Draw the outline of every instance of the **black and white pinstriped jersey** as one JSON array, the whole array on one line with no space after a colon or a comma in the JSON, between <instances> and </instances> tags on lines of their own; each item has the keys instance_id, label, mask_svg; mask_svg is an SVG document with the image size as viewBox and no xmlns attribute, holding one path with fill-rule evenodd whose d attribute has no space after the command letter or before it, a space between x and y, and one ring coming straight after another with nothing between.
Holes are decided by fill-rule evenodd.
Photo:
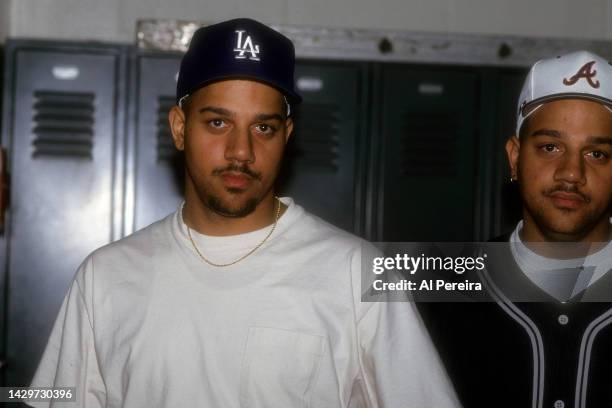
<instances>
[{"instance_id":1,"label":"black and white pinstriped jersey","mask_svg":"<svg viewBox=\"0 0 612 408\"><path fill-rule=\"evenodd\" d=\"M531 282L519 269L508 246L500 245L498 255L489 257L486 274L481 277L488 289L488 302L466 303L419 303L419 308L465 407L533 407L578 408L612 406L612 303L604 300L612 299L612 273L608 273L585 291L578 294L568 302L562 303L551 297ZM516 297L507 293L523 291L520 298L538 301L515 301Z\"/></svg>"}]
</instances>

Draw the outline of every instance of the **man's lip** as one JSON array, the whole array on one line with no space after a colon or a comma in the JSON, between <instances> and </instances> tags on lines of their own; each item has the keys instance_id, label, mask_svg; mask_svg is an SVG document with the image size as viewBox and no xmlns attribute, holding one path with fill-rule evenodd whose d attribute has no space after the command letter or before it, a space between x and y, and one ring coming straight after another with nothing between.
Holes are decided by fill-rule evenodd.
<instances>
[{"instance_id":1,"label":"man's lip","mask_svg":"<svg viewBox=\"0 0 612 408\"><path fill-rule=\"evenodd\" d=\"M550 193L549 196L557 208L576 209L585 204L585 199L580 195L576 193L565 192L561 191Z\"/></svg>"},{"instance_id":2,"label":"man's lip","mask_svg":"<svg viewBox=\"0 0 612 408\"><path fill-rule=\"evenodd\" d=\"M252 178L246 174L241 172L227 171L221 174L221 177L226 187L242 189L247 187L251 183Z\"/></svg>"}]
</instances>

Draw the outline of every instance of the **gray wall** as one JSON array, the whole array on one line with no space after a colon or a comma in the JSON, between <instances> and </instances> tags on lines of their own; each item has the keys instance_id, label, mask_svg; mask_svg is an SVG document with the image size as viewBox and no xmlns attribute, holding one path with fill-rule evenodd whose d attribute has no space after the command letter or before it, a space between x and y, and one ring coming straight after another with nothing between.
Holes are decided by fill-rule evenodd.
<instances>
[{"instance_id":1,"label":"gray wall","mask_svg":"<svg viewBox=\"0 0 612 408\"><path fill-rule=\"evenodd\" d=\"M0 41L6 37L9 33L10 27L9 28L10 14L10 0L0 0Z\"/></svg>"},{"instance_id":2,"label":"gray wall","mask_svg":"<svg viewBox=\"0 0 612 408\"><path fill-rule=\"evenodd\" d=\"M583 38L592 39L612 39L612 0L0 0L0 40L6 32L7 23L2 20L9 16L8 35L16 37L104 40L130 42L134 40L135 20L143 18L171 18L206 21L213 21L241 16L250 16L271 24L406 30L491 34L510 34L524 36Z\"/></svg>"}]
</instances>

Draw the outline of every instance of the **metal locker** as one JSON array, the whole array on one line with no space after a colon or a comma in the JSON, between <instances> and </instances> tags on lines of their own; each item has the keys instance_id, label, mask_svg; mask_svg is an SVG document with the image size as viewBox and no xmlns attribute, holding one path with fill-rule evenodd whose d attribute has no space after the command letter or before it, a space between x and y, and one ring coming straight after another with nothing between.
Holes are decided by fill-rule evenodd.
<instances>
[{"instance_id":1,"label":"metal locker","mask_svg":"<svg viewBox=\"0 0 612 408\"><path fill-rule=\"evenodd\" d=\"M494 151L490 156L494 161L495 169L494 173L495 177L493 192L493 210L492 237L508 233L514 230L518 221L522 218L522 206L517 183L509 183L510 173L505 148L505 143L508 138L516 133L517 103L524 80L527 74L527 70L513 69L506 69L499 72L499 91L497 103L498 107L497 121L498 125L496 130Z\"/></svg>"},{"instance_id":2,"label":"metal locker","mask_svg":"<svg viewBox=\"0 0 612 408\"><path fill-rule=\"evenodd\" d=\"M183 198L184 171L183 166L183 156L174 147L168 120L169 109L175 105L176 83L181 55L173 54L147 54L136 56L136 62L133 66L135 70L136 86L136 111L137 117L132 150L135 154L129 155L128 180L133 181L133 185L128 183L126 213L127 230L134 231L142 228L174 211Z\"/></svg>"},{"instance_id":3,"label":"metal locker","mask_svg":"<svg viewBox=\"0 0 612 408\"><path fill-rule=\"evenodd\" d=\"M122 198L123 117L125 97L122 84L126 74L126 60L120 47L96 45L58 44L28 41L9 41L7 46L2 143L8 150L11 179L11 196L7 222L8 228L2 237L3 257L1 282L7 297L5 315L5 381L6 385L23 386L28 384L38 363L64 296L76 269L89 252L121 236Z\"/></svg>"},{"instance_id":4,"label":"metal locker","mask_svg":"<svg viewBox=\"0 0 612 408\"><path fill-rule=\"evenodd\" d=\"M360 64L300 61L296 68L296 86L303 98L303 103L296 108L294 133L289 140L278 184L279 193L293 197L297 203L316 215L345 230L363 234L362 213L363 182L366 171L363 154L365 111L364 95L366 90L364 82L365 66Z\"/></svg>"},{"instance_id":5,"label":"metal locker","mask_svg":"<svg viewBox=\"0 0 612 408\"><path fill-rule=\"evenodd\" d=\"M278 182L279 194L289 195L308 210L349 231L359 231L361 206L360 201L362 161L358 157L362 128L360 119L366 116L362 114L363 74L363 65L308 62L300 61L296 70L296 84L305 101L296 111L294 133L289 142ZM137 230L161 218L176 208L183 196L183 183L182 156L175 151L168 125L168 111L174 104L176 77L180 58L176 55L140 55L136 64L138 81L137 126L135 130L134 197L133 228Z\"/></svg>"},{"instance_id":6,"label":"metal locker","mask_svg":"<svg viewBox=\"0 0 612 408\"><path fill-rule=\"evenodd\" d=\"M472 241L474 234L474 215L477 138L476 118L478 113L478 74L473 71L449 68L417 67L390 64L379 67L377 88L378 121L373 121L372 136L378 144L379 160L377 183L374 187L378 194L374 209L376 228L375 239L387 241Z\"/></svg>"}]
</instances>

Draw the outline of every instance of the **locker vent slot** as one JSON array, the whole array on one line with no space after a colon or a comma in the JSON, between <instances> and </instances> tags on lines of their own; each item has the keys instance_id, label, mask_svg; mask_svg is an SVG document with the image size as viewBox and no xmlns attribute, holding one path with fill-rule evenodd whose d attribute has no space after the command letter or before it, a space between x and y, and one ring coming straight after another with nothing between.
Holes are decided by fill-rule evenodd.
<instances>
[{"instance_id":1,"label":"locker vent slot","mask_svg":"<svg viewBox=\"0 0 612 408\"><path fill-rule=\"evenodd\" d=\"M290 139L287 149L287 155L290 161L303 166L317 168L332 172L336 172L338 168L339 122L340 113L337 105L318 103L304 103L296 109L294 129L294 134Z\"/></svg>"},{"instance_id":2,"label":"locker vent slot","mask_svg":"<svg viewBox=\"0 0 612 408\"><path fill-rule=\"evenodd\" d=\"M157 103L156 143L157 155L157 161L172 161L178 153L174 146L168 119L169 110L175 105L175 96L159 96Z\"/></svg>"},{"instance_id":3,"label":"locker vent slot","mask_svg":"<svg viewBox=\"0 0 612 408\"><path fill-rule=\"evenodd\" d=\"M404 176L432 176L448 178L455 174L457 167L457 136L458 125L449 115L429 114L415 114L404 116L401 138L401 171Z\"/></svg>"},{"instance_id":4,"label":"locker vent slot","mask_svg":"<svg viewBox=\"0 0 612 408\"><path fill-rule=\"evenodd\" d=\"M36 158L45 157L70 157L84 159L92 159L93 155L94 119L95 110L94 103L95 97L92 93L44 91L34 91L34 97L35 101L33 107L34 115L33 119L34 127L33 132L34 136L32 157Z\"/></svg>"}]
</instances>

